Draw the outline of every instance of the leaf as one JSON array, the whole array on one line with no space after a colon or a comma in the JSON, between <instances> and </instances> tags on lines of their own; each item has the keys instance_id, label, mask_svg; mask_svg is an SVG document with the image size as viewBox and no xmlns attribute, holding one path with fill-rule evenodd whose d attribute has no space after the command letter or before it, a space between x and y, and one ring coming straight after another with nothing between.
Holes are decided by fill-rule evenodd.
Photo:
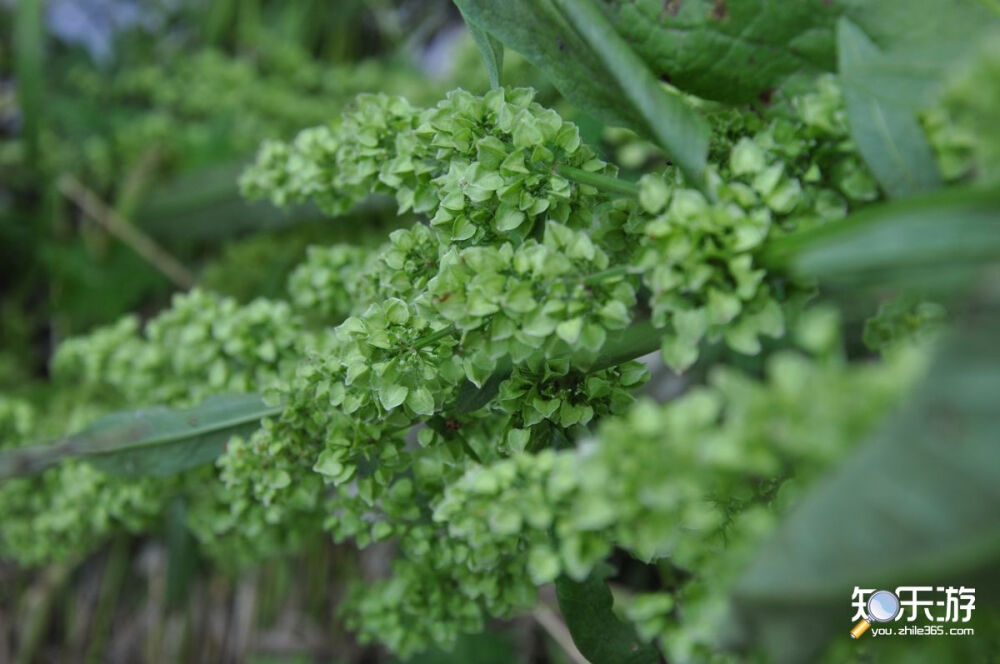
<instances>
[{"instance_id":1,"label":"leaf","mask_svg":"<svg viewBox=\"0 0 1000 664\"><path fill-rule=\"evenodd\" d=\"M602 66L599 60L582 39L572 30L549 0L508 0L504 2L489 0L454 0L469 24L477 26L519 53L546 74L561 93L585 110L607 121L628 126L641 125L640 117L631 109L621 105L615 80Z\"/></svg>"},{"instance_id":2,"label":"leaf","mask_svg":"<svg viewBox=\"0 0 1000 664\"><path fill-rule=\"evenodd\" d=\"M837 18L843 10L842 3L819 0L789 2L785 0L616 0L607 4L609 18L619 33L647 63L655 75L680 89L705 98L733 103L743 103L767 96L770 90L779 86L791 75L801 72L832 71L835 64L833 30Z\"/></svg>"},{"instance_id":3,"label":"leaf","mask_svg":"<svg viewBox=\"0 0 1000 664\"><path fill-rule=\"evenodd\" d=\"M625 97L638 112L649 132L679 167L689 181L704 190L704 172L707 160L709 129L706 121L694 112L680 96L666 92L644 62L615 30L593 0L555 0L570 22L598 57L608 71L613 74Z\"/></svg>"},{"instance_id":4,"label":"leaf","mask_svg":"<svg viewBox=\"0 0 1000 664\"><path fill-rule=\"evenodd\" d=\"M608 19L656 75L677 88L705 98L737 104L763 98L793 75L837 70L835 30L838 19L845 15L882 49L883 55L858 67L874 85L871 89L885 100L911 100L911 110L926 106L953 65L963 59L979 39L997 25L997 16L978 0L726 0L614 0L606 3Z\"/></svg>"},{"instance_id":5,"label":"leaf","mask_svg":"<svg viewBox=\"0 0 1000 664\"><path fill-rule=\"evenodd\" d=\"M495 398L499 391L500 386L510 375L512 368L509 358L506 358L488 379L483 383L482 387L478 387L470 381L464 381L455 400L445 410L449 412L454 412L460 414L475 412L489 403Z\"/></svg>"},{"instance_id":6,"label":"leaf","mask_svg":"<svg viewBox=\"0 0 1000 664\"><path fill-rule=\"evenodd\" d=\"M401 405L405 400L408 394L409 390L406 386L388 383L379 387L378 392L379 399L383 407L387 410L391 410Z\"/></svg>"},{"instance_id":7,"label":"leaf","mask_svg":"<svg viewBox=\"0 0 1000 664\"><path fill-rule=\"evenodd\" d=\"M609 574L611 567L604 565L596 570L584 581L578 582L562 576L555 582L560 609L577 648L592 664L654 664L662 661L655 648L642 642L631 624L622 621L612 612L613 596L604 580Z\"/></svg>"},{"instance_id":8,"label":"leaf","mask_svg":"<svg viewBox=\"0 0 1000 664\"><path fill-rule=\"evenodd\" d=\"M0 480L19 475L39 472L67 458L83 458L100 470L117 476L165 476L207 463L218 457L230 437L249 433L258 427L260 420L281 412L281 406L267 406L257 394L242 395L221 395L206 400L197 407L185 409L170 409L159 407L111 414L100 419L84 430L61 441L50 444L18 448L0 454Z\"/></svg>"},{"instance_id":9,"label":"leaf","mask_svg":"<svg viewBox=\"0 0 1000 664\"><path fill-rule=\"evenodd\" d=\"M846 18L841 18L837 30L839 67L851 133L864 159L886 192L894 198L932 190L942 185L934 155L914 112L898 102L870 92L865 86L857 84L852 77L856 70L880 56L879 49L863 31Z\"/></svg>"},{"instance_id":10,"label":"leaf","mask_svg":"<svg viewBox=\"0 0 1000 664\"><path fill-rule=\"evenodd\" d=\"M962 283L985 265L1000 260L1000 191L971 188L953 188L928 195L873 207L843 219L777 240L769 249L765 260L773 267L785 267L797 274L843 284L866 284L889 281L913 283L947 289Z\"/></svg>"},{"instance_id":11,"label":"leaf","mask_svg":"<svg viewBox=\"0 0 1000 664\"><path fill-rule=\"evenodd\" d=\"M189 597L193 579L199 562L198 542L186 524L187 509L183 498L177 496L172 500L166 516L165 538L167 552L166 605L168 609L180 609Z\"/></svg>"},{"instance_id":12,"label":"leaf","mask_svg":"<svg viewBox=\"0 0 1000 664\"><path fill-rule=\"evenodd\" d=\"M845 9L845 16L878 47L881 52L854 64L850 76L852 86L865 89L871 96L914 110L924 108L933 102L950 73L975 50L980 42L1000 26L1000 14L990 10L982 0L838 0Z\"/></svg>"},{"instance_id":13,"label":"leaf","mask_svg":"<svg viewBox=\"0 0 1000 664\"><path fill-rule=\"evenodd\" d=\"M697 184L707 155L707 129L704 121L679 98L667 94L617 34L613 43L601 46L603 53L591 48L596 35L580 36L551 0L454 0L467 20L518 52L547 75L559 91L583 110L610 123L629 127L647 136L656 138ZM597 28L604 35L608 34L607 22Z\"/></svg>"},{"instance_id":14,"label":"leaf","mask_svg":"<svg viewBox=\"0 0 1000 664\"><path fill-rule=\"evenodd\" d=\"M849 628L850 597L854 586L892 589L902 585L972 585L991 581L1000 570L1000 447L997 443L1000 419L997 397L1000 393L1000 313L995 308L967 314L946 341L927 376L906 406L872 440L811 492L759 552L735 589L734 600L738 614L754 639L771 651L775 661L812 662L830 632ZM786 639L793 632L803 638Z\"/></svg>"},{"instance_id":15,"label":"leaf","mask_svg":"<svg viewBox=\"0 0 1000 664\"><path fill-rule=\"evenodd\" d=\"M23 122L22 133L26 149L26 160L29 168L40 170L42 166L39 160L46 108L44 102L44 75L45 27L43 17L43 4L41 0L20 0L15 7L13 38L13 49L17 96L20 112L19 116Z\"/></svg>"},{"instance_id":16,"label":"leaf","mask_svg":"<svg viewBox=\"0 0 1000 664\"><path fill-rule=\"evenodd\" d=\"M504 56L504 48L502 43L477 25L469 22L465 17L463 12L463 18L466 22L470 34L476 43L479 49L486 67L491 87L498 88L502 86L502 72Z\"/></svg>"}]
</instances>

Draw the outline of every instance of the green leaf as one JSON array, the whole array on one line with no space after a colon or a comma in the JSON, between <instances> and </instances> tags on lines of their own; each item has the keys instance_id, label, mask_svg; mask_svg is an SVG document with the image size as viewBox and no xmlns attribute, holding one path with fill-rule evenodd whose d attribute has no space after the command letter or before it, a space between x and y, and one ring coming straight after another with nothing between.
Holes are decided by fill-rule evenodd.
<instances>
[{"instance_id":1,"label":"green leaf","mask_svg":"<svg viewBox=\"0 0 1000 664\"><path fill-rule=\"evenodd\" d=\"M186 506L183 499L179 496L173 499L166 517L165 534L167 553L166 601L168 608L179 609L190 595L191 587L199 561L198 544L186 523Z\"/></svg>"},{"instance_id":2,"label":"green leaf","mask_svg":"<svg viewBox=\"0 0 1000 664\"><path fill-rule=\"evenodd\" d=\"M852 65L850 76L852 87L865 90L872 97L913 110L924 108L933 102L950 73L975 50L980 42L1000 26L1000 15L981 0L840 0L837 4L846 10L844 15L869 39L878 46L880 52Z\"/></svg>"},{"instance_id":3,"label":"green leaf","mask_svg":"<svg viewBox=\"0 0 1000 664\"><path fill-rule=\"evenodd\" d=\"M522 55L550 78L557 89L582 108L605 120L629 126L637 125L640 118L630 109L621 107L614 80L581 38L572 30L549 0L508 0L504 2L489 0L454 0L470 25L476 25Z\"/></svg>"},{"instance_id":4,"label":"green leaf","mask_svg":"<svg viewBox=\"0 0 1000 664\"><path fill-rule=\"evenodd\" d=\"M406 386L395 384L385 384L379 388L378 393L379 398L382 405L386 410L391 410L402 404L405 400L408 394L409 390Z\"/></svg>"},{"instance_id":5,"label":"green leaf","mask_svg":"<svg viewBox=\"0 0 1000 664\"><path fill-rule=\"evenodd\" d=\"M899 197L932 190L941 186L941 180L934 155L914 112L898 103L873 94L852 79L854 72L868 62L878 59L880 53L878 48L865 33L848 19L842 18L837 27L839 68L851 132L860 152L885 191L892 197Z\"/></svg>"},{"instance_id":6,"label":"green leaf","mask_svg":"<svg viewBox=\"0 0 1000 664\"><path fill-rule=\"evenodd\" d=\"M488 73L489 80L492 88L499 88L502 84L502 73L504 54L504 47L502 43L476 24L469 22L462 11L462 13L470 34L478 46ZM461 3L457 3L459 7L461 13Z\"/></svg>"},{"instance_id":7,"label":"green leaf","mask_svg":"<svg viewBox=\"0 0 1000 664\"><path fill-rule=\"evenodd\" d=\"M872 440L810 493L761 550L735 590L736 608L750 635L772 652L775 661L812 662L827 636L849 628L850 597L854 586L892 589L902 585L972 585L995 578L1000 569L1000 487L996 477L1000 462L1000 408L996 407L1000 386L1000 313L995 308L967 315L947 340L927 376L908 403ZM787 640L791 632L810 637Z\"/></svg>"},{"instance_id":8,"label":"green leaf","mask_svg":"<svg viewBox=\"0 0 1000 664\"><path fill-rule=\"evenodd\" d=\"M509 376L512 370L510 360L506 359L483 384L482 387L478 387L470 381L466 380L460 387L455 401L444 410L462 414L477 411L492 401L498 393L500 386Z\"/></svg>"},{"instance_id":9,"label":"green leaf","mask_svg":"<svg viewBox=\"0 0 1000 664\"><path fill-rule=\"evenodd\" d=\"M42 168L39 161L41 148L40 144L46 108L44 102L44 73L45 27L43 15L43 2L39 0L21 0L15 7L13 38L14 65L17 84L16 88L23 127L21 133L25 142L27 162L30 168L36 169Z\"/></svg>"},{"instance_id":10,"label":"green leaf","mask_svg":"<svg viewBox=\"0 0 1000 664\"><path fill-rule=\"evenodd\" d=\"M613 0L604 3L609 21L652 70L653 74L678 88L704 98L733 103L743 103L763 98L793 75L836 70L835 28L837 20L845 15L883 50L883 57L863 63L873 90L885 100L907 100L912 110L926 105L954 63L964 57L980 38L996 26L998 16L981 0L814 0L791 2L784 0Z\"/></svg>"},{"instance_id":11,"label":"green leaf","mask_svg":"<svg viewBox=\"0 0 1000 664\"><path fill-rule=\"evenodd\" d=\"M557 7L553 0L455 0L468 22L479 27L521 54L550 78L557 89L580 108L610 123L627 126L658 140L695 183L699 183L706 159L708 134L707 125L682 99L666 92L644 64L591 4L589 14L596 10L601 22L590 26L586 35L578 32L559 9L566 9L563 2ZM604 44L603 39L611 37L612 41Z\"/></svg>"},{"instance_id":12,"label":"green leaf","mask_svg":"<svg viewBox=\"0 0 1000 664\"><path fill-rule=\"evenodd\" d=\"M844 219L778 240L768 249L767 262L774 266L784 266L796 273L839 283L861 285L890 281L948 290L962 284L985 265L1000 260L1000 191L969 188L954 188L930 194L870 208Z\"/></svg>"},{"instance_id":13,"label":"green leaf","mask_svg":"<svg viewBox=\"0 0 1000 664\"><path fill-rule=\"evenodd\" d=\"M435 406L435 401L430 391L426 388L422 387L411 390L407 396L406 401L407 405L418 415L429 415L433 414Z\"/></svg>"},{"instance_id":14,"label":"green leaf","mask_svg":"<svg viewBox=\"0 0 1000 664\"><path fill-rule=\"evenodd\" d=\"M282 407L266 405L258 394L215 396L196 407L185 409L170 409L159 407L111 414L100 419L84 430L55 443L13 449L0 455L0 480L19 475L38 472L68 458L83 458L100 470L117 476L165 476L210 462L219 456L230 437L250 433L257 428L261 419L278 414Z\"/></svg>"},{"instance_id":15,"label":"green leaf","mask_svg":"<svg viewBox=\"0 0 1000 664\"><path fill-rule=\"evenodd\" d=\"M694 112L680 96L667 92L638 55L608 21L594 0L554 0L584 40L596 54L605 67L615 78L625 97L642 119L647 133L654 137L678 166L691 183L704 190L704 171L707 159L709 129L705 120Z\"/></svg>"},{"instance_id":16,"label":"green leaf","mask_svg":"<svg viewBox=\"0 0 1000 664\"><path fill-rule=\"evenodd\" d=\"M783 0L615 0L606 4L609 18L621 35L649 65L655 75L680 89L705 98L734 103L754 101L780 85L792 74L833 69L835 65L833 27L845 3L827 0L791 1Z\"/></svg>"},{"instance_id":17,"label":"green leaf","mask_svg":"<svg viewBox=\"0 0 1000 664\"><path fill-rule=\"evenodd\" d=\"M551 359L561 359L568 360L572 366L588 369L594 371L618 365L655 350L659 345L662 331L655 328L649 320L635 322L622 330L616 330L608 334L599 354L596 358L589 354L582 358L570 349L566 355L553 355ZM496 397L501 385L510 375L512 368L510 357L499 360L497 368L480 389L468 380L463 383L456 398L451 404L444 408L445 412L467 413L476 411L490 402Z\"/></svg>"},{"instance_id":18,"label":"green leaf","mask_svg":"<svg viewBox=\"0 0 1000 664\"><path fill-rule=\"evenodd\" d=\"M593 664L656 664L661 659L655 648L641 641L632 625L621 621L612 610L613 597L604 579L609 575L610 567L604 564L580 583L563 576L556 580L556 590L560 608L577 649Z\"/></svg>"}]
</instances>

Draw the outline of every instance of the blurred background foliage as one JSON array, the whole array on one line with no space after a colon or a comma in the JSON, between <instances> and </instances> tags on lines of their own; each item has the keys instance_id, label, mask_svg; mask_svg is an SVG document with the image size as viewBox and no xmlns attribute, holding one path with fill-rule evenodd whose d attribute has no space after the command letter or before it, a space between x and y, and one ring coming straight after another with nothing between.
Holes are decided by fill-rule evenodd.
<instances>
[{"instance_id":1,"label":"blurred background foliage","mask_svg":"<svg viewBox=\"0 0 1000 664\"><path fill-rule=\"evenodd\" d=\"M350 223L329 224L310 205L284 210L240 198L236 178L264 138L290 139L300 128L327 122L361 92L382 91L428 105L456 86L484 93L489 79L457 11L449 0L215 0L6 0L0 10L0 392L49 401L56 413L65 396L46 384L51 352L61 341L134 311L145 319L167 305L172 293L197 285L244 300L282 293L287 276L312 244L379 242L400 221L393 207L375 200L354 213ZM32 572L0 562L0 662L248 661L260 664L311 662L395 661L377 650L359 647L337 626L334 575L346 580L388 563L376 554L363 561L352 551L321 543L292 560L273 561L248 578L231 579L203 569L185 529L168 527L159 541L117 540L94 556ZM564 655L529 618L497 631L463 640L453 653L428 653L412 661L428 664L455 662L563 661ZM543 102L556 103L553 88L515 53L504 65L509 80L538 87Z\"/></svg>"},{"instance_id":2,"label":"blurred background foliage","mask_svg":"<svg viewBox=\"0 0 1000 664\"><path fill-rule=\"evenodd\" d=\"M272 294L310 243L355 240L367 233L385 236L385 225L398 223L387 207L368 206L353 224L324 225L312 207L284 211L240 199L235 178L264 138L291 138L299 129L330 120L360 92L379 91L405 96L418 105L433 102L454 86L483 91L489 85L477 52L451 3L443 0L303 2L224 0L218 2L97 0L40 2L32 0L0 4L0 274L4 285L0 308L0 388L10 388L44 374L49 351L61 340L110 321L127 311L152 312L164 305L170 292L195 282L243 298ZM142 257L116 228L124 222L183 268L173 279L169 267ZM515 81L549 87L514 55L507 60Z\"/></svg>"}]
</instances>

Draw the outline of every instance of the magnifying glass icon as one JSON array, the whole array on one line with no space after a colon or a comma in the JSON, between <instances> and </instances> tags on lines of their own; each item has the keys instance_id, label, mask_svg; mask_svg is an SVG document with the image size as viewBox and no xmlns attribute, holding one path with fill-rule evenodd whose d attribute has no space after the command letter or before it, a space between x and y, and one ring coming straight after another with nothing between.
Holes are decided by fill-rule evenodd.
<instances>
[{"instance_id":1,"label":"magnifying glass icon","mask_svg":"<svg viewBox=\"0 0 1000 664\"><path fill-rule=\"evenodd\" d=\"M867 601L867 618L858 622L850 632L850 636L854 639L858 638L868 630L873 622L883 623L892 621L899 615L901 608L900 600L896 594L888 590L878 590L871 595Z\"/></svg>"}]
</instances>

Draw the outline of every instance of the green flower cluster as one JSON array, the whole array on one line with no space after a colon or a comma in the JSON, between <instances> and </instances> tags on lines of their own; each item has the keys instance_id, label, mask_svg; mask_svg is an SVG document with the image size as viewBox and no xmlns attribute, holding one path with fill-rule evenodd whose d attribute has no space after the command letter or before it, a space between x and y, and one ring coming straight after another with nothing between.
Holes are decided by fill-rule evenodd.
<instances>
[{"instance_id":1,"label":"green flower cluster","mask_svg":"<svg viewBox=\"0 0 1000 664\"><path fill-rule=\"evenodd\" d=\"M538 367L526 366L515 369L510 378L501 383L496 400L490 410L496 413L507 413L513 418L504 437L506 451L513 453L535 450L553 443L551 436L558 433L571 439L574 435L585 435L589 424L596 418L624 412L633 400L632 392L648 380L649 374L645 366L637 362L627 362L606 370L583 373L566 366L566 362L548 361ZM538 435L550 433L549 441L539 440ZM545 421L551 426L547 429L535 426Z\"/></svg>"},{"instance_id":2,"label":"green flower cluster","mask_svg":"<svg viewBox=\"0 0 1000 664\"><path fill-rule=\"evenodd\" d=\"M64 560L88 551L114 531L141 532L149 528L159 515L165 490L170 491L164 480L148 478L124 481L109 478L86 463L74 460L65 462L37 477L13 478L0 483L0 507L5 517L0 523L0 552L25 564L38 564L55 560ZM29 442L41 427L42 414L25 400L0 395L0 449L20 446Z\"/></svg>"},{"instance_id":3,"label":"green flower cluster","mask_svg":"<svg viewBox=\"0 0 1000 664\"><path fill-rule=\"evenodd\" d=\"M919 299L912 296L903 295L882 304L875 315L866 321L862 337L865 344L874 351L884 352L897 346L925 340L940 330L946 319L947 312L943 306L938 303Z\"/></svg>"},{"instance_id":4,"label":"green flower cluster","mask_svg":"<svg viewBox=\"0 0 1000 664\"><path fill-rule=\"evenodd\" d=\"M733 350L755 355L760 349L759 335L779 336L785 331L783 310L765 279L765 271L755 265L754 254L764 243L773 222L765 207L752 208L756 194L733 186L726 186L718 203L709 204L699 192L687 189L657 191L651 180L643 180L642 192L645 208L657 216L645 224L643 247L636 261L637 268L642 270L645 284L651 291L650 304L654 324L665 329L662 351L665 362L678 371L686 369L697 360L702 339L713 341L722 336Z\"/></svg>"},{"instance_id":5,"label":"green flower cluster","mask_svg":"<svg viewBox=\"0 0 1000 664\"><path fill-rule=\"evenodd\" d=\"M340 214L376 192L395 196L401 213L411 210L429 215L431 225L449 241L479 243L494 237L518 239L529 236L536 219L551 219L572 225L589 226L594 219L585 201L596 193L592 187L577 184L557 173L559 165L612 175L614 168L597 159L592 151L581 143L577 127L532 101L533 91L496 89L479 98L461 90L453 92L433 109L417 110L404 100L383 95L361 95L354 108L332 125L304 130L292 143L265 142L255 165L246 171L241 182L244 192L251 197L267 196L277 205L312 199L328 214Z\"/></svg>"},{"instance_id":6,"label":"green flower cluster","mask_svg":"<svg viewBox=\"0 0 1000 664\"><path fill-rule=\"evenodd\" d=\"M76 461L60 465L0 499L24 516L1 535L24 560L40 560L54 545L25 543L31 524L58 543L100 536L115 524L146 528L172 491L186 497L189 526L212 556L236 565L295 548L324 531L362 547L394 537L399 547L393 575L355 593L348 619L365 637L407 654L432 643L442 644L533 601L536 586L563 574L582 579L616 545L645 560L667 559L692 575L674 598L650 597L632 607L645 632L682 660L704 647L724 589L704 570L736 564L724 545L729 537L749 541L769 525L756 515L837 457L885 411L910 374L890 357L884 365L852 367L837 359L834 320L815 313L798 332L801 344L820 358L787 353L771 356L764 382L724 369L673 403L632 405L632 393L648 376L643 366L628 362L660 344L668 364L680 370L697 360L701 341L722 339L737 351L756 353L761 335L781 335L791 302L808 289L764 272L758 258L770 237L798 226L820 223L879 195L848 142L837 90L827 82L764 117L734 111L715 118L727 140L713 146L712 200L682 185L675 170L641 180L636 199L619 197L629 188L581 142L576 127L533 102L529 90L495 90L480 98L458 90L432 109L416 109L403 99L367 94L333 124L304 131L291 143L268 142L242 180L245 191L281 203L314 199L326 212L339 215L373 193L393 195L400 210L426 216L371 250L342 245L313 250L288 282L291 303L258 299L246 305L198 290L183 296L142 330L134 317L62 346L53 366L58 377L131 404L189 404L220 392L263 391L282 403L284 411L247 437L232 439L215 466L156 483L115 481ZM72 523L61 507L48 525L47 509L90 501L102 502L93 522ZM60 485L60 473L78 473L72 479L86 497Z\"/></svg>"},{"instance_id":7,"label":"green flower cluster","mask_svg":"<svg viewBox=\"0 0 1000 664\"><path fill-rule=\"evenodd\" d=\"M123 480L107 476L83 461L69 460L35 477L9 479L0 486L0 506L5 516L0 526L0 551L24 564L32 565L57 560L65 560L88 552L113 533L123 531L137 533L149 531L161 516L166 497L174 490L170 479L146 478Z\"/></svg>"},{"instance_id":8,"label":"green flower cluster","mask_svg":"<svg viewBox=\"0 0 1000 664\"><path fill-rule=\"evenodd\" d=\"M515 248L511 243L448 250L441 258L439 272L428 284L426 294L421 301L458 329L467 332L464 343L477 349L469 361L468 379L479 384L493 372L497 358L508 356L516 363L543 352L551 357L561 344L596 356L604 344L608 331L622 329L631 322L636 299L634 285L620 272L606 274L609 264L608 254L594 244L586 232L550 220L545 226L541 243L530 238Z\"/></svg>"},{"instance_id":9,"label":"green flower cluster","mask_svg":"<svg viewBox=\"0 0 1000 664\"><path fill-rule=\"evenodd\" d=\"M28 438L36 428L36 419L37 415L34 408L28 401L10 397L0 394L0 448L16 446Z\"/></svg>"},{"instance_id":10,"label":"green flower cluster","mask_svg":"<svg viewBox=\"0 0 1000 664\"><path fill-rule=\"evenodd\" d=\"M134 316L61 345L53 361L53 375L60 384L73 385L81 401L71 413L58 413L68 428L77 428L94 419L111 404L161 404L175 406L196 404L211 395L229 392L247 392L278 384L293 371L311 338L287 303L259 300L240 306L233 300L197 290L175 297L172 307L147 323L143 332ZM198 501L216 502L226 489L221 484L215 492L204 492L206 474L202 470L180 478L148 478L126 479L108 476L82 461L69 460L34 477L12 479L0 485L0 503L6 516L0 530L0 546L6 554L30 565L90 550L115 530L142 532L156 523L173 493L190 491ZM0 409L5 445L50 434L19 401ZM266 541L254 541L253 550L267 551ZM237 511L227 500L224 509L225 516ZM17 427L8 438L7 422ZM240 536L250 538L249 530L240 530Z\"/></svg>"},{"instance_id":11,"label":"green flower cluster","mask_svg":"<svg viewBox=\"0 0 1000 664\"><path fill-rule=\"evenodd\" d=\"M217 462L218 475L212 477L207 490L192 483L185 487L189 500L187 518L188 526L207 554L227 568L239 569L268 557L297 551L320 534L324 516L322 479L311 471L312 457L305 453L309 445L300 432L273 420L264 420L261 428L247 438L235 437L228 441L225 454Z\"/></svg>"},{"instance_id":12,"label":"green flower cluster","mask_svg":"<svg viewBox=\"0 0 1000 664\"><path fill-rule=\"evenodd\" d=\"M976 56L951 81L946 95L945 106L948 117L952 119L951 126L956 126L964 139L964 147L970 148L974 155L973 170L976 177L994 185L1000 177L1000 132L993 120L1000 98L1000 47L995 39L985 39ZM943 133L947 139L953 134Z\"/></svg>"},{"instance_id":13,"label":"green flower cluster","mask_svg":"<svg viewBox=\"0 0 1000 664\"><path fill-rule=\"evenodd\" d=\"M822 311L806 318L799 333L805 343L828 345L822 357L813 358L791 350L771 357L765 381L723 367L713 372L709 384L662 406L641 400L624 415L603 420L594 439L574 450L516 454L492 464L472 467L448 486L434 505L434 520L447 528L448 537L486 555L486 564L504 569L520 566L536 585L548 582L563 574L582 580L616 545L645 561L665 560L689 577L672 597L651 597L631 610L647 638L656 637L671 661L702 661L716 650L715 636L723 618L729 585L755 544L766 535L799 489L841 457L886 413L923 369L921 352L897 353L884 364L849 366L828 348L831 318ZM472 560L450 570L448 584L481 571Z\"/></svg>"},{"instance_id":14,"label":"green flower cluster","mask_svg":"<svg viewBox=\"0 0 1000 664\"><path fill-rule=\"evenodd\" d=\"M733 111L722 112L716 120L726 129L730 142L713 147L720 163L710 171L711 186L717 200L709 202L700 192L678 185L674 171L663 176L647 175L640 180L639 202L644 214L629 221L630 228L642 236L633 263L651 294L649 302L654 324L665 329L662 346L664 361L675 370L684 370L698 359L700 342L723 339L731 349L748 354L759 353L761 336L777 337L784 333L783 304L808 290L804 285L788 283L778 275L767 275L757 257L771 236L844 216L850 205L872 200L878 195L877 185L856 156L849 139L838 88L830 78L821 78L814 91L794 98L787 108L777 108L771 120Z\"/></svg>"},{"instance_id":15,"label":"green flower cluster","mask_svg":"<svg viewBox=\"0 0 1000 664\"><path fill-rule=\"evenodd\" d=\"M136 317L127 317L115 324L97 330L89 335L68 340L60 346L53 361L53 374L58 381L85 387L110 389L129 404L190 405L218 393L260 391L277 382L292 370L311 342L311 337L287 303L259 299L242 306L232 299L196 290L189 293L175 296L171 307L147 323L141 334Z\"/></svg>"},{"instance_id":16,"label":"green flower cluster","mask_svg":"<svg viewBox=\"0 0 1000 664\"><path fill-rule=\"evenodd\" d=\"M313 317L324 322L338 323L349 315L358 301L372 299L361 295L366 285L363 276L369 272L366 264L372 253L365 248L347 244L336 244L327 247L315 246L308 247L306 259L289 276L287 289L291 302L303 315Z\"/></svg>"}]
</instances>

